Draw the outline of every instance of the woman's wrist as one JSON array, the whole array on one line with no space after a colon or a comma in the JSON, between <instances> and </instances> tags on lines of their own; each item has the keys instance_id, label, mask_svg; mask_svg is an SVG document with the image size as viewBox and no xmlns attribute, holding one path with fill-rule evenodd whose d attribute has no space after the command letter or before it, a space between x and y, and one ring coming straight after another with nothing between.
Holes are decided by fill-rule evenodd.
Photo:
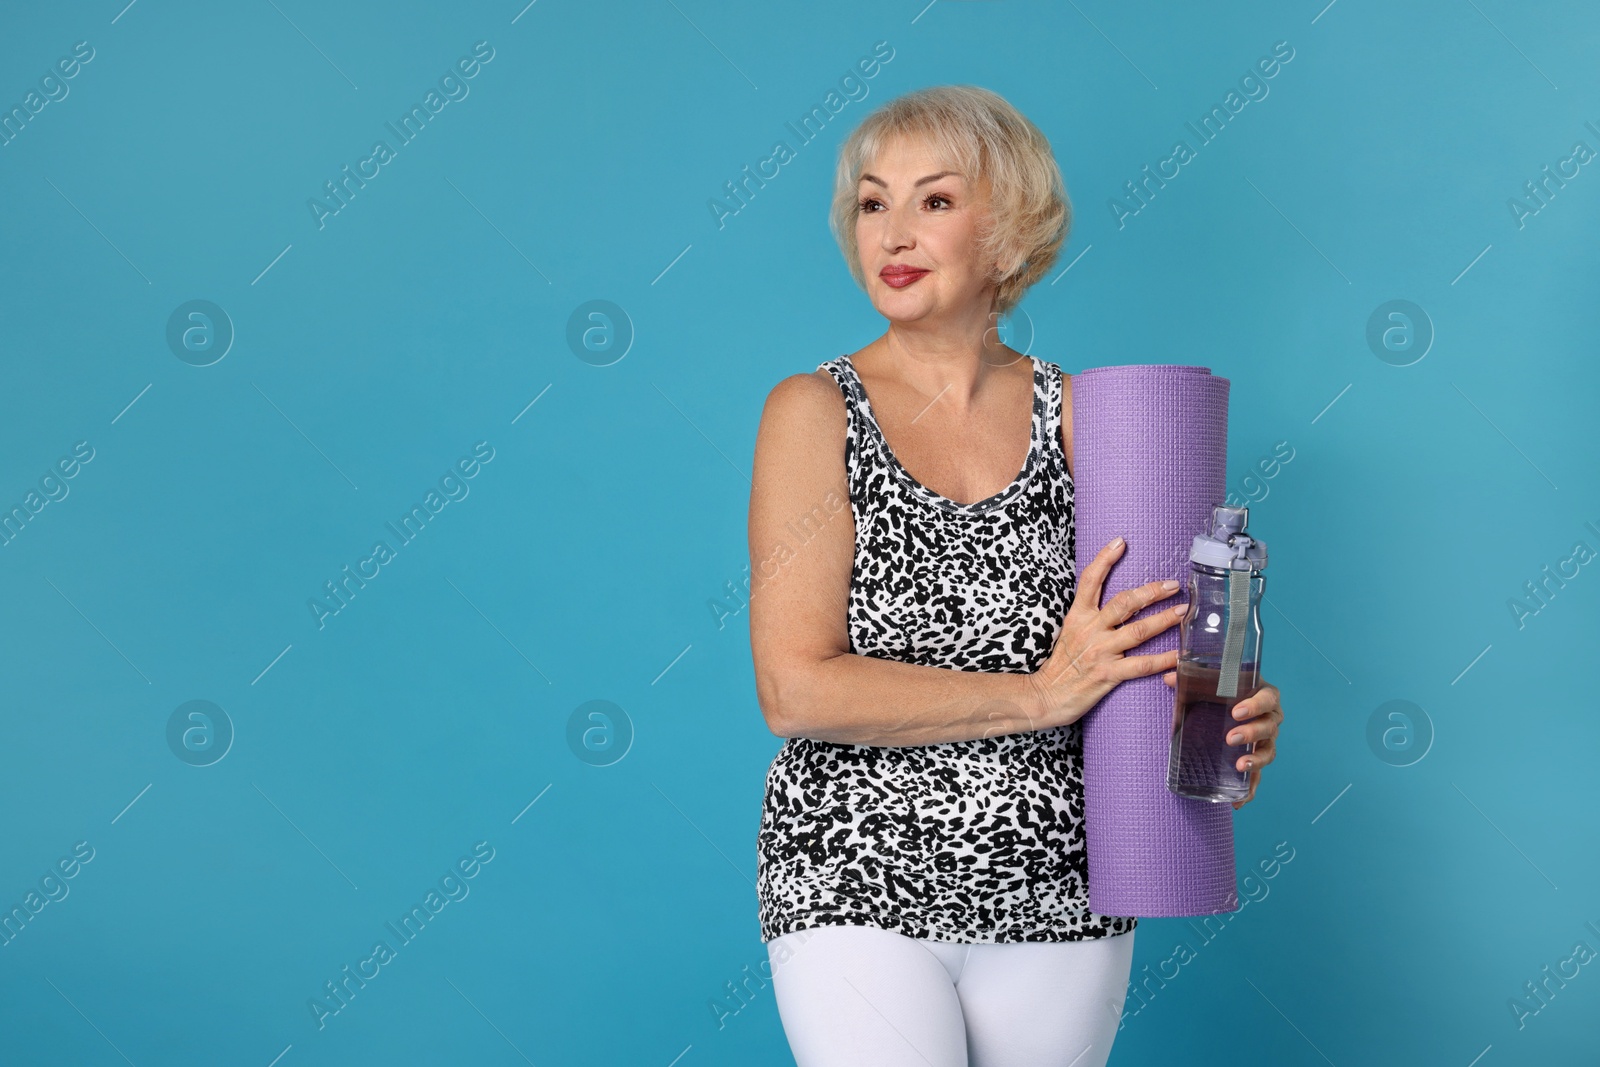
<instances>
[{"instance_id":1,"label":"woman's wrist","mask_svg":"<svg viewBox=\"0 0 1600 1067\"><path fill-rule=\"evenodd\" d=\"M1028 729L1035 730L1043 729L1062 724L1060 711L1052 706L1051 695L1039 671L1018 675L1022 682L1019 704L1029 724Z\"/></svg>"}]
</instances>

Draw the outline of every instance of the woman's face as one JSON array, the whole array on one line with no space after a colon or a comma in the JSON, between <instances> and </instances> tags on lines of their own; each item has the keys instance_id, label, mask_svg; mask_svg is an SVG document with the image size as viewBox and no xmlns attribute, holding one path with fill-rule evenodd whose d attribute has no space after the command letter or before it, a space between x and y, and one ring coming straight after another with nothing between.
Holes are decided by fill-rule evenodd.
<instances>
[{"instance_id":1,"label":"woman's face","mask_svg":"<svg viewBox=\"0 0 1600 1067\"><path fill-rule=\"evenodd\" d=\"M978 261L978 226L987 219L987 189L930 154L929 145L903 136L890 141L864 171L858 183L856 235L860 265L872 303L886 318L898 322L987 315L995 283L986 274L991 264ZM915 268L899 274L884 268Z\"/></svg>"}]
</instances>

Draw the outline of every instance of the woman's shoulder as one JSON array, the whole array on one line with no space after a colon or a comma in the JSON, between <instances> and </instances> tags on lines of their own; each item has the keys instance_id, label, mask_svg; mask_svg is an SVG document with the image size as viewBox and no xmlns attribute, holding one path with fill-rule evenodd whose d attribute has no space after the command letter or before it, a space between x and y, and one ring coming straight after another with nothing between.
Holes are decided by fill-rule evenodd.
<instances>
[{"instance_id":1,"label":"woman's shoulder","mask_svg":"<svg viewBox=\"0 0 1600 1067\"><path fill-rule=\"evenodd\" d=\"M1072 374L1062 369L1060 374L1061 390L1058 425L1061 448L1065 461L1069 477L1074 477L1072 465L1073 452L1072 385Z\"/></svg>"},{"instance_id":2,"label":"woman's shoulder","mask_svg":"<svg viewBox=\"0 0 1600 1067\"><path fill-rule=\"evenodd\" d=\"M1047 374L1060 382L1064 395L1070 395L1071 387L1072 372L1057 363L1038 356L1033 356L1044 368Z\"/></svg>"},{"instance_id":3,"label":"woman's shoulder","mask_svg":"<svg viewBox=\"0 0 1600 1067\"><path fill-rule=\"evenodd\" d=\"M762 417L763 423L780 423L786 426L808 427L821 430L843 428L847 417L846 404L840 385L823 363L816 370L791 374L778 381L768 393Z\"/></svg>"},{"instance_id":4,"label":"woman's shoulder","mask_svg":"<svg viewBox=\"0 0 1600 1067\"><path fill-rule=\"evenodd\" d=\"M1056 365L1062 385L1064 396L1070 397L1072 385L1072 373L1059 365Z\"/></svg>"},{"instance_id":5,"label":"woman's shoulder","mask_svg":"<svg viewBox=\"0 0 1600 1067\"><path fill-rule=\"evenodd\" d=\"M791 374L777 382L769 391L757 428L753 463L754 485L783 486L778 492L810 500L835 487L842 477L844 446L850 435L850 415L840 388L823 368L814 371Z\"/></svg>"},{"instance_id":6,"label":"woman's shoulder","mask_svg":"<svg viewBox=\"0 0 1600 1067\"><path fill-rule=\"evenodd\" d=\"M843 357L819 364L815 370L792 373L779 380L769 392L768 399L777 398L780 403L817 402L834 398L842 399L842 392L839 386L838 365Z\"/></svg>"},{"instance_id":7,"label":"woman's shoulder","mask_svg":"<svg viewBox=\"0 0 1600 1067\"><path fill-rule=\"evenodd\" d=\"M1044 377L1047 382L1058 383L1063 408L1070 406L1071 388L1071 373L1059 364L1039 356L1034 356L1030 354L1030 358L1036 361L1044 371Z\"/></svg>"}]
</instances>

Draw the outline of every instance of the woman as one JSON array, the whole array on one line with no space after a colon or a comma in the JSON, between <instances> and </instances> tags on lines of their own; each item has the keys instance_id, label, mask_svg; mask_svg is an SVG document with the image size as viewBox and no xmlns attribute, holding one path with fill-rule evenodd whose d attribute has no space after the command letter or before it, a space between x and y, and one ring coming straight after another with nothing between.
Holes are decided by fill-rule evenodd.
<instances>
[{"instance_id":1,"label":"woman","mask_svg":"<svg viewBox=\"0 0 1600 1067\"><path fill-rule=\"evenodd\" d=\"M749 522L751 558L760 562L749 609L758 698L769 728L786 740L768 772L759 836L758 903L780 1016L799 1066L1104 1065L1119 1022L1137 920L1088 910L1079 720L1120 681L1163 672L1173 686L1177 653L1123 654L1178 622L1180 608L1121 625L1177 588L1155 581L1100 602L1103 583L1123 546L1107 545L1075 576L1069 379L1058 367L1000 344L993 326L1053 264L1070 225L1070 206L1046 138L1002 98L982 88L946 85L902 96L869 115L841 147L831 222L853 272L890 327L862 350L783 380L770 393L759 428ZM1242 707L1241 739L1255 742L1248 800L1273 753L1280 714L1277 689L1265 684Z\"/></svg>"}]
</instances>

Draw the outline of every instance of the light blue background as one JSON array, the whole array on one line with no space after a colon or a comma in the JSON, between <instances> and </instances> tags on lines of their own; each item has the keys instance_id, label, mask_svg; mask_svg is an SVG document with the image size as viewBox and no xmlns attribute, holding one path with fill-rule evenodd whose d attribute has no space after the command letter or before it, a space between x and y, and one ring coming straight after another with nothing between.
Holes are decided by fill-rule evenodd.
<instances>
[{"instance_id":1,"label":"light blue background","mask_svg":"<svg viewBox=\"0 0 1600 1067\"><path fill-rule=\"evenodd\" d=\"M743 575L751 450L765 393L781 378L863 345L885 325L850 279L825 224L836 145L873 105L925 84L978 83L1006 95L1051 138L1077 212L1068 248L1007 329L1068 370L1124 362L1200 363L1231 379L1230 485L1254 498L1251 527L1270 543L1265 672L1285 693L1281 754L1235 822L1241 874L1284 841L1295 853L1208 945L1182 919L1140 922L1135 979L1187 941L1198 954L1124 1022L1116 1064L1563 1064L1593 1061L1600 1037L1600 965L1586 965L1519 1027L1509 1002L1584 943L1600 952L1593 681L1600 571L1588 564L1520 628L1507 603L1584 543L1600 550L1594 432L1600 171L1590 163L1520 226L1507 203L1581 141L1600 150L1600 19L1587 4L1456 0L1415 4L818 3L307 4L302 0L217 4L114 1L0 13L0 102L9 110L80 40L95 56L0 153L4 256L0 266L0 503L9 510L80 440L95 455L0 553L5 695L0 711L0 906L17 905L79 840L95 855L0 953L0 1062L21 1064L790 1063L777 1013L762 973L753 881L762 778L778 744L756 707L745 616L711 609ZM306 205L481 39L495 58L321 230ZM480 840L495 850L468 887L319 1031L308 1004ZM495 458L323 629L306 605L481 440ZM1295 54L1215 140L1120 228L1108 204L1282 40ZM237 332L225 359L196 368L167 347L168 316L195 298L220 304ZM187 766L165 740L173 710L196 698L224 708L236 735L219 763ZM1424 359L1395 367L1366 344L1368 317L1394 298L1420 304L1436 335ZM568 317L596 298L618 304L637 335L620 361L595 367L567 346ZM1391 699L1423 708L1434 736L1420 762L1394 767L1367 743L1368 720ZM568 720L590 699L619 705L633 733L622 759L595 767L568 743ZM786 130L881 40L894 55L810 145ZM720 229L707 203L782 138L797 155ZM1268 481L1244 481L1281 440L1295 453Z\"/></svg>"}]
</instances>

